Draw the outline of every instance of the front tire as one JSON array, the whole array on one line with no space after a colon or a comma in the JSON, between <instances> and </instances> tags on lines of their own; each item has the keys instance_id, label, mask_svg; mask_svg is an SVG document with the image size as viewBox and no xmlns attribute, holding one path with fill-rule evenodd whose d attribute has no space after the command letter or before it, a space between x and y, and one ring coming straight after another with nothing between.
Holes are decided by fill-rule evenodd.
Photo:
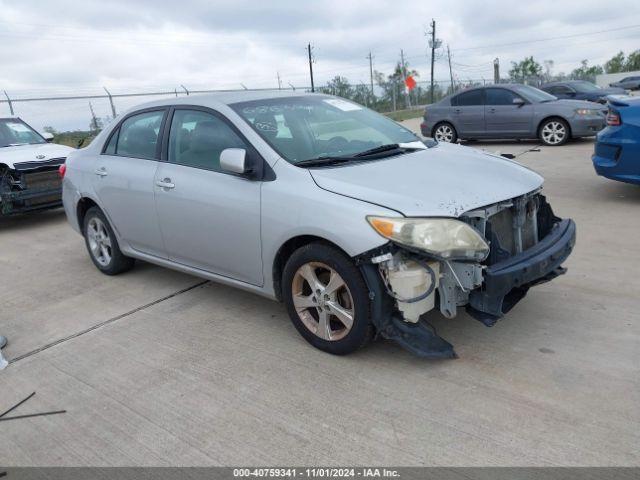
<instances>
[{"instance_id":1,"label":"front tire","mask_svg":"<svg viewBox=\"0 0 640 480\"><path fill-rule=\"evenodd\" d=\"M447 122L443 122L438 124L434 128L432 137L439 142L451 143L455 143L458 139L458 135L456 130L454 126Z\"/></svg>"},{"instance_id":2,"label":"front tire","mask_svg":"<svg viewBox=\"0 0 640 480\"><path fill-rule=\"evenodd\" d=\"M367 344L373 336L374 328L371 322L368 291L360 271L348 257L336 248L320 243L312 243L300 248L293 253L285 265L282 284L283 298L292 322L300 334L313 346L328 353L342 355L352 353Z\"/></svg>"},{"instance_id":3,"label":"front tire","mask_svg":"<svg viewBox=\"0 0 640 480\"><path fill-rule=\"evenodd\" d=\"M134 266L134 259L125 256L120 249L115 234L103 212L98 207L92 207L86 212L83 222L83 234L85 239L85 243L90 257L96 267L103 273L107 275L116 275L129 270Z\"/></svg>"},{"instance_id":4,"label":"front tire","mask_svg":"<svg viewBox=\"0 0 640 480\"><path fill-rule=\"evenodd\" d=\"M539 139L544 145L551 146L559 146L564 144L570 139L570 128L566 121L558 118L552 118L547 120L546 120L540 125L539 132Z\"/></svg>"}]
</instances>

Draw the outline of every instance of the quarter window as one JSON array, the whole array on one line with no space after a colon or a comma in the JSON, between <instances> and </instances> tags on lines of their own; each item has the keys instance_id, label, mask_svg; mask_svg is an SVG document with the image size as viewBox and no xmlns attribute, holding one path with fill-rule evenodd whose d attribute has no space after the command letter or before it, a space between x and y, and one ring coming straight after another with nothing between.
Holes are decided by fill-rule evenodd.
<instances>
[{"instance_id":1,"label":"quarter window","mask_svg":"<svg viewBox=\"0 0 640 480\"><path fill-rule=\"evenodd\" d=\"M486 105L513 105L513 100L520 97L516 94L506 89L502 88L490 88L486 90Z\"/></svg>"},{"instance_id":2,"label":"quarter window","mask_svg":"<svg viewBox=\"0 0 640 480\"><path fill-rule=\"evenodd\" d=\"M454 98L456 106L474 106L483 105L483 91L480 89L467 92L461 94Z\"/></svg>"},{"instance_id":3,"label":"quarter window","mask_svg":"<svg viewBox=\"0 0 640 480\"><path fill-rule=\"evenodd\" d=\"M115 134L111 137L117 137L117 142L115 150L112 154L138 158L153 159L157 158L156 154L159 134L162 122L164 111L153 111L131 116L124 121L120 127L119 134ZM112 153L109 151L112 142L110 140L106 153Z\"/></svg>"},{"instance_id":4,"label":"quarter window","mask_svg":"<svg viewBox=\"0 0 640 480\"><path fill-rule=\"evenodd\" d=\"M176 110L173 117L170 131L168 160L172 163L198 168L216 171L221 171L220 162L220 155L226 148L241 148L248 149L245 143L227 123L216 116L206 112L191 110Z\"/></svg>"}]
</instances>

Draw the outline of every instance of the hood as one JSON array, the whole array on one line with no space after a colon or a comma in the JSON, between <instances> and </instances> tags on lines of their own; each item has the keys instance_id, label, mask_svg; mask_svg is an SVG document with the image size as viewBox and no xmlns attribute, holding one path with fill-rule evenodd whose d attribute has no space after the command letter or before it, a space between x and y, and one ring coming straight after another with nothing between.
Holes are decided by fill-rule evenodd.
<instances>
[{"instance_id":1,"label":"hood","mask_svg":"<svg viewBox=\"0 0 640 480\"><path fill-rule=\"evenodd\" d=\"M56 144L44 143L40 144L23 145L7 147L0 147L0 164L4 164L10 168L14 168L14 164L25 162L45 162L50 159L65 158L69 152L75 150L67 146Z\"/></svg>"},{"instance_id":2,"label":"hood","mask_svg":"<svg viewBox=\"0 0 640 480\"><path fill-rule=\"evenodd\" d=\"M622 94L622 95L626 94L626 92L623 88L615 87L609 87L605 88L601 88L598 92L598 94L602 96L611 95Z\"/></svg>"},{"instance_id":3,"label":"hood","mask_svg":"<svg viewBox=\"0 0 640 480\"><path fill-rule=\"evenodd\" d=\"M554 102L543 103L540 105L546 105L554 103L559 103L563 105L571 107L575 109L580 108L588 109L601 108L602 105L592 101L583 100L567 99L559 99Z\"/></svg>"},{"instance_id":4,"label":"hood","mask_svg":"<svg viewBox=\"0 0 640 480\"><path fill-rule=\"evenodd\" d=\"M539 188L543 182L543 178L531 170L505 158L485 153L469 147L441 143L434 147L416 152L357 164L309 169L310 173L319 187L328 191L382 206L395 210L406 216L430 216L457 217L467 211L519 196Z\"/></svg>"}]
</instances>

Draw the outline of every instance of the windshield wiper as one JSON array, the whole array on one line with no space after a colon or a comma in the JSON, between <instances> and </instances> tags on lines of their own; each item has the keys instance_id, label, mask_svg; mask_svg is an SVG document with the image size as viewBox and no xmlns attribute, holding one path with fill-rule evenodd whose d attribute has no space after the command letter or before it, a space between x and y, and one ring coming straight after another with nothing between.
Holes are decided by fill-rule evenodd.
<instances>
[{"instance_id":1,"label":"windshield wiper","mask_svg":"<svg viewBox=\"0 0 640 480\"><path fill-rule=\"evenodd\" d=\"M296 166L305 166L309 167L318 166L334 165L337 164L346 163L350 161L353 161L353 157L325 156L314 158L300 161L295 163Z\"/></svg>"},{"instance_id":2,"label":"windshield wiper","mask_svg":"<svg viewBox=\"0 0 640 480\"><path fill-rule=\"evenodd\" d=\"M353 156L355 157L365 157L377 154L400 149L400 145L396 143L392 144L387 144L372 148L358 153Z\"/></svg>"}]
</instances>

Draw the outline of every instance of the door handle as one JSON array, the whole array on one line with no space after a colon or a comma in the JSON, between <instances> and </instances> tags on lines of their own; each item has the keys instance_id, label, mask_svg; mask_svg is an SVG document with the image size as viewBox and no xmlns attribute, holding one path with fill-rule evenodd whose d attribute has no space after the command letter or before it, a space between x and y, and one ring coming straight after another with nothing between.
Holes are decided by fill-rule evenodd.
<instances>
[{"instance_id":1,"label":"door handle","mask_svg":"<svg viewBox=\"0 0 640 480\"><path fill-rule=\"evenodd\" d=\"M454 109L454 113L460 113L461 111L461 109Z\"/></svg>"},{"instance_id":2,"label":"door handle","mask_svg":"<svg viewBox=\"0 0 640 480\"><path fill-rule=\"evenodd\" d=\"M95 170L95 174L102 177L107 176L107 172L105 167L101 167L101 168Z\"/></svg>"},{"instance_id":3,"label":"door handle","mask_svg":"<svg viewBox=\"0 0 640 480\"><path fill-rule=\"evenodd\" d=\"M171 178L165 178L162 180L156 181L156 185L159 187L166 189L171 189L175 188L175 184L171 182Z\"/></svg>"},{"instance_id":4,"label":"door handle","mask_svg":"<svg viewBox=\"0 0 640 480\"><path fill-rule=\"evenodd\" d=\"M490 113L495 113L496 111L496 109L494 108L490 108Z\"/></svg>"}]
</instances>

